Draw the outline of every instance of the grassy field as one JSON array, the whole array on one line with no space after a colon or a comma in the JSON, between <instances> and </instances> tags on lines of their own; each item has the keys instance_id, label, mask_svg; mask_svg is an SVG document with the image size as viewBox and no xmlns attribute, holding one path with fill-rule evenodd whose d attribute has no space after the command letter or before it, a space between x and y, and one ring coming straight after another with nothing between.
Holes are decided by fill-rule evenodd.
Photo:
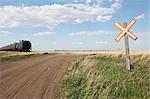
<instances>
[{"instance_id":1,"label":"grassy field","mask_svg":"<svg viewBox=\"0 0 150 99\"><path fill-rule=\"evenodd\" d=\"M101 54L106 55L116 55L114 56L118 55L117 56L123 53L124 55L125 53L123 50L117 51L118 50L114 51L107 51L103 50L105 51L97 50L57 50L55 51L49 51L49 53L68 53L82 55L96 54L100 54L101 56ZM139 54L137 55L141 54L146 55L150 55L150 51L130 51L130 54L132 55L136 55Z\"/></svg>"},{"instance_id":2,"label":"grassy field","mask_svg":"<svg viewBox=\"0 0 150 99\"><path fill-rule=\"evenodd\" d=\"M17 60L20 59L27 58L32 56L37 55L37 53L29 52L0 52L0 62L11 61Z\"/></svg>"},{"instance_id":3,"label":"grassy field","mask_svg":"<svg viewBox=\"0 0 150 99\"><path fill-rule=\"evenodd\" d=\"M82 57L77 60L72 66L68 68L68 72L66 76L64 78L63 85L65 92L65 97L69 99L113 99L111 98L118 99L150 99L150 55L142 54L131 55L131 63L132 67L131 71L126 70L125 67L125 60L123 54L113 55L108 54L110 55L101 54L103 55L88 56Z\"/></svg>"}]
</instances>

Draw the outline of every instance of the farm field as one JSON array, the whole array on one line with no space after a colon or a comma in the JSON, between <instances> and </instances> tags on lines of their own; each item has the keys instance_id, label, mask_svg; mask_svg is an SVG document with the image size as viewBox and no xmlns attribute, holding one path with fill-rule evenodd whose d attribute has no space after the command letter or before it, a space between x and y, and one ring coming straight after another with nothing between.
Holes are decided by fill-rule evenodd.
<instances>
[{"instance_id":1,"label":"farm field","mask_svg":"<svg viewBox=\"0 0 150 99\"><path fill-rule=\"evenodd\" d=\"M118 50L114 51L111 51L107 50L109 51L101 50L103 51L99 50L57 50L55 51L49 51L49 53L68 53L73 54L84 55L95 54L99 55L98 54L102 55L100 54L107 55L113 55L117 56L121 54L125 54L125 52L123 51L116 51ZM146 55L150 55L150 51L130 51L130 54L133 55L137 55L141 54Z\"/></svg>"}]
</instances>

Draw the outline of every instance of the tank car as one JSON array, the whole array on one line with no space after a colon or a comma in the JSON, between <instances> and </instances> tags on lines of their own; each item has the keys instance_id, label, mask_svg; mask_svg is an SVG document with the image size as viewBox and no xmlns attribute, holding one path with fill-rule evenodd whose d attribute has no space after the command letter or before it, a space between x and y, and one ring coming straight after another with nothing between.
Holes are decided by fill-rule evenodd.
<instances>
[{"instance_id":1,"label":"tank car","mask_svg":"<svg viewBox=\"0 0 150 99\"><path fill-rule=\"evenodd\" d=\"M8 45L1 48L0 47L0 51L23 51L28 52L26 51L31 51L32 48L31 43L30 41L25 40L21 40L20 42Z\"/></svg>"}]
</instances>

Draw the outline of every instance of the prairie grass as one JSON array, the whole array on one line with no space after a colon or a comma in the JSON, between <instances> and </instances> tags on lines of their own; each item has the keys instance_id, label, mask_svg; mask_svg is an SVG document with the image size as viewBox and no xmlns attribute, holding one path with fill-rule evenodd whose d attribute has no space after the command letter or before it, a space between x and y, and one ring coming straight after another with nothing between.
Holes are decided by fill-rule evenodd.
<instances>
[{"instance_id":1,"label":"prairie grass","mask_svg":"<svg viewBox=\"0 0 150 99\"><path fill-rule=\"evenodd\" d=\"M67 51L63 50L58 51L60 50L56 51L49 51L49 53L68 53L72 54L85 55L94 54L98 54L102 55L100 54L107 55L113 55L117 56L121 54L125 54L125 51L124 50L116 51L118 50L114 51L107 51L103 50L105 51L97 50L98 51L94 50L88 50L90 51L86 50L65 50ZM143 54L144 55L150 55L150 51L130 51L130 54L133 55Z\"/></svg>"},{"instance_id":2,"label":"prairie grass","mask_svg":"<svg viewBox=\"0 0 150 99\"><path fill-rule=\"evenodd\" d=\"M68 68L68 73L65 78L63 82L63 84L65 91L66 98L71 99L122 99L149 99L150 97L150 55L142 54L131 55L131 63L132 67L131 71L128 71L125 67L125 60L124 55L120 54L116 55L105 55L101 54L103 55L90 56L82 57L77 60L72 66Z\"/></svg>"},{"instance_id":3,"label":"prairie grass","mask_svg":"<svg viewBox=\"0 0 150 99\"><path fill-rule=\"evenodd\" d=\"M20 59L27 58L38 54L30 52L0 52L0 62L11 61L17 60Z\"/></svg>"}]
</instances>

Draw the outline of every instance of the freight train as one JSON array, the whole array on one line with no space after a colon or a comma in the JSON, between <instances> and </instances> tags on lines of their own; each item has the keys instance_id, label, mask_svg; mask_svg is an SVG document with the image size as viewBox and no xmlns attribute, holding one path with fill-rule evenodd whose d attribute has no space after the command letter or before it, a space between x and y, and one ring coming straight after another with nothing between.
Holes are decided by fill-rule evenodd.
<instances>
[{"instance_id":1,"label":"freight train","mask_svg":"<svg viewBox=\"0 0 150 99\"><path fill-rule=\"evenodd\" d=\"M31 51L32 48L31 43L32 42L25 40L21 40L20 42L8 45L1 48L0 47L0 51L20 51L23 52L21 51L27 52Z\"/></svg>"}]
</instances>

